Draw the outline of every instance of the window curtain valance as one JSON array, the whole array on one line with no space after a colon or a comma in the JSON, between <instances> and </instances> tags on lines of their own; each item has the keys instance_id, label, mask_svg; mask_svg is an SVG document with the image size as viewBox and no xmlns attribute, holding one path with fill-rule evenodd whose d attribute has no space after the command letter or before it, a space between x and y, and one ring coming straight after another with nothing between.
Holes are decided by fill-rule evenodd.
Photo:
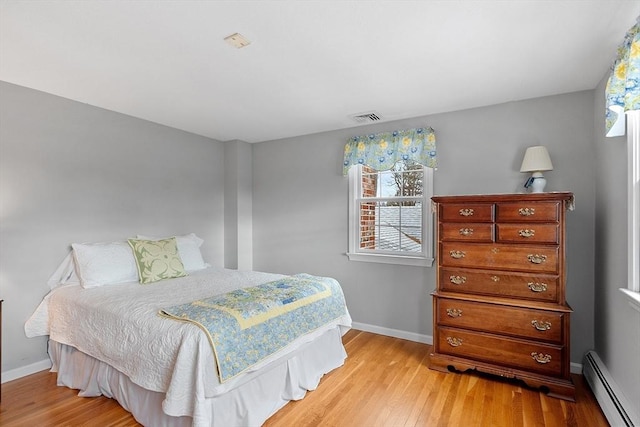
<instances>
[{"instance_id":1,"label":"window curtain valance","mask_svg":"<svg viewBox=\"0 0 640 427\"><path fill-rule=\"evenodd\" d=\"M605 94L606 100L606 137L621 136L625 134L625 111L640 110L640 17L638 17L636 23L627 33L623 42L618 48L618 54L612 68L611 74L607 83Z\"/></svg>"},{"instance_id":2,"label":"window curtain valance","mask_svg":"<svg viewBox=\"0 0 640 427\"><path fill-rule=\"evenodd\" d=\"M351 166L360 164L365 165L379 171L391 169L395 163L401 160L409 160L434 169L437 167L435 134L432 128L426 127L352 137L345 146L344 155L343 172L345 176Z\"/></svg>"}]
</instances>

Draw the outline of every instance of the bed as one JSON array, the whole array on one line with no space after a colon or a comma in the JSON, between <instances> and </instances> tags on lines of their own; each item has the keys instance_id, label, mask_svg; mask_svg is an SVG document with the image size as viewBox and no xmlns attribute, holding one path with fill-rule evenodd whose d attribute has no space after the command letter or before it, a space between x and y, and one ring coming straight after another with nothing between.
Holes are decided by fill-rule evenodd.
<instances>
[{"instance_id":1,"label":"bed","mask_svg":"<svg viewBox=\"0 0 640 427\"><path fill-rule=\"evenodd\" d=\"M131 245L121 242L76 245L49 281L50 291L25 325L26 336L49 335L49 354L60 385L80 390L80 396L106 396L115 399L144 426L259 426L289 401L302 399L307 391L316 389L323 375L341 366L347 356L341 338L352 324L339 284L334 279L306 275L294 276L211 267L203 261L199 249L202 241L193 234L174 238L175 252L182 256L184 268L181 273L144 284L141 269L131 267ZM273 288L290 287L290 283L312 281L320 291L300 296L292 309L273 308L260 297L260 304L269 306L257 314L253 305L250 319L258 319L245 330L250 341L257 337L264 342L253 349L237 350L239 336L222 352L223 345L215 326L207 325L199 318L190 318L180 310L186 307L216 305L234 295L269 291ZM269 338L270 322L280 323L291 329L301 329L288 338ZM224 307L206 318L225 317L232 325L234 311ZM319 318L330 298L342 301L343 309L337 308ZM301 327L310 317L317 318L316 323ZM224 367L223 360L227 360L229 369Z\"/></svg>"}]
</instances>

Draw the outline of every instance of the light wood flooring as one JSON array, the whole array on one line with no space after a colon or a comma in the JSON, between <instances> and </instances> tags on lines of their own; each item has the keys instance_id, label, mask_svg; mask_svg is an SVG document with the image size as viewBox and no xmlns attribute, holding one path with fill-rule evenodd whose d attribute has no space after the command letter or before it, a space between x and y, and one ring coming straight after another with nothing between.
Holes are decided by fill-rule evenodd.
<instances>
[{"instance_id":1,"label":"light wood flooring","mask_svg":"<svg viewBox=\"0 0 640 427\"><path fill-rule=\"evenodd\" d=\"M309 392L303 400L289 403L265 423L265 427L320 426L353 427L385 426L507 426L584 426L595 427L608 425L582 375L572 375L576 388L576 403L552 398L508 380L474 373L441 373L427 369L427 362L430 346L424 344L353 330L345 335L344 342L349 356L344 366L325 376L316 391ZM56 386L55 374L44 371L2 385L2 401L0 405L0 423L3 427L24 426L137 426L136 420L113 400L104 397L82 398L77 396L77 391Z\"/></svg>"}]
</instances>

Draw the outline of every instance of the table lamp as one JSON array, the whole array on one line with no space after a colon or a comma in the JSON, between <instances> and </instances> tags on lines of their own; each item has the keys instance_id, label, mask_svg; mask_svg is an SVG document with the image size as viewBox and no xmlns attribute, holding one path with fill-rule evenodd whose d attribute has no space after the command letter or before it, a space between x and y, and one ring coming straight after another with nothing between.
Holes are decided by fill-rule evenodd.
<instances>
[{"instance_id":1,"label":"table lamp","mask_svg":"<svg viewBox=\"0 0 640 427\"><path fill-rule=\"evenodd\" d=\"M535 146L527 148L521 167L520 173L531 172L532 174L525 184L525 188L531 187L531 193L543 193L546 184L546 180L541 172L553 170L553 166L547 149L543 146Z\"/></svg>"}]
</instances>

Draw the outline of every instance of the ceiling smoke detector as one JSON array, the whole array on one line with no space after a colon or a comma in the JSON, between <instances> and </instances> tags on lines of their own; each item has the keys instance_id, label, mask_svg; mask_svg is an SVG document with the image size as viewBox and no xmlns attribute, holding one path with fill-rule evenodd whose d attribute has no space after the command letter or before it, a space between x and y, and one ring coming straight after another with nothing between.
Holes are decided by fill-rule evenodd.
<instances>
[{"instance_id":1,"label":"ceiling smoke detector","mask_svg":"<svg viewBox=\"0 0 640 427\"><path fill-rule=\"evenodd\" d=\"M377 122L383 119L381 117L377 112L369 112L367 113L363 113L350 116L350 118L359 123L368 123Z\"/></svg>"},{"instance_id":2,"label":"ceiling smoke detector","mask_svg":"<svg viewBox=\"0 0 640 427\"><path fill-rule=\"evenodd\" d=\"M225 41L232 46L238 49L239 49L246 46L250 44L251 42L242 35L238 33L234 33L234 34L228 36L224 38Z\"/></svg>"}]
</instances>

